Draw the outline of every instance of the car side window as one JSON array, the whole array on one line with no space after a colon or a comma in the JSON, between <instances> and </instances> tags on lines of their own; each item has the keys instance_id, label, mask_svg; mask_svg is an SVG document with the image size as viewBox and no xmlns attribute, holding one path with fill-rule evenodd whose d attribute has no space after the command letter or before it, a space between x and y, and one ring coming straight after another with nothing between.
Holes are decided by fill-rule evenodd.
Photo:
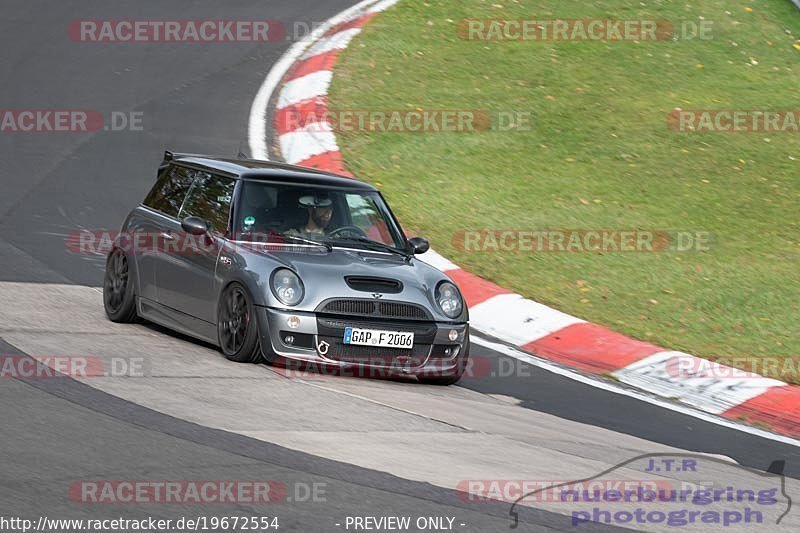
<instances>
[{"instance_id":1,"label":"car side window","mask_svg":"<svg viewBox=\"0 0 800 533\"><path fill-rule=\"evenodd\" d=\"M201 171L197 171L194 183L185 201L179 218L194 216L199 217L209 222L212 230L223 234L227 229L231 202L235 185L235 180Z\"/></svg>"},{"instance_id":2,"label":"car side window","mask_svg":"<svg viewBox=\"0 0 800 533\"><path fill-rule=\"evenodd\" d=\"M169 216L177 217L181 206L194 179L194 171L181 167L171 165L162 171L155 184L150 191L143 202L144 205Z\"/></svg>"}]
</instances>

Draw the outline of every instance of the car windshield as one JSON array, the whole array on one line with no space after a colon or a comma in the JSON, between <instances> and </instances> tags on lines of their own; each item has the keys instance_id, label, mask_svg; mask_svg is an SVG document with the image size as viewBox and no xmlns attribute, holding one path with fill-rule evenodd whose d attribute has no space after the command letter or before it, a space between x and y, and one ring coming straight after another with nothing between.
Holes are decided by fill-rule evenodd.
<instances>
[{"instance_id":1,"label":"car windshield","mask_svg":"<svg viewBox=\"0 0 800 533\"><path fill-rule=\"evenodd\" d=\"M395 249L404 250L406 245L401 233L390 214L382 198L377 192L252 181L243 180L235 212L234 233L236 240L293 244L308 244L319 243L328 246L343 246L388 251Z\"/></svg>"}]
</instances>

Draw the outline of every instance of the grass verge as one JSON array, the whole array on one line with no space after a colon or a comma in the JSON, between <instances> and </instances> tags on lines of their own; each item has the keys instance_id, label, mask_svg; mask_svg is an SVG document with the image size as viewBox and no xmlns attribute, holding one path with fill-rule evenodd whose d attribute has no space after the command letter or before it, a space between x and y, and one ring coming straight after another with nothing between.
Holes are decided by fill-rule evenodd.
<instances>
[{"instance_id":1,"label":"grass verge","mask_svg":"<svg viewBox=\"0 0 800 533\"><path fill-rule=\"evenodd\" d=\"M358 176L379 185L405 226L431 239L433 247L465 269L553 307L641 339L708 358L754 357L800 358L800 132L741 133L691 133L676 131L667 126L667 116L673 109L800 110L800 14L787 0L757 0L746 4L733 0L618 2L566 2L562 0L429 2L404 0L375 19L352 43L338 62L331 93L332 110L484 110L495 118L498 112L529 111L533 127L465 133L387 133L347 131L338 134L347 166ZM713 237L705 251L638 253L511 253L465 250L457 236L467 229L650 229L706 232ZM457 28L466 19L655 19L712 23L711 38L639 42L505 42L460 39ZM775 371L772 376L799 383L798 375Z\"/></svg>"}]
</instances>

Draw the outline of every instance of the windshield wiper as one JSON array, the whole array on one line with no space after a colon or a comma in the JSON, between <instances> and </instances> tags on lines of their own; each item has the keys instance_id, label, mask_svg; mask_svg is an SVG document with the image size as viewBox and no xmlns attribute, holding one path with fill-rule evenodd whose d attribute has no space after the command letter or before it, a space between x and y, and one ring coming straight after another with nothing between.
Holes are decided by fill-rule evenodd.
<instances>
[{"instance_id":1,"label":"windshield wiper","mask_svg":"<svg viewBox=\"0 0 800 533\"><path fill-rule=\"evenodd\" d=\"M298 242L325 247L328 252L332 251L332 247L330 243L321 241L318 241L294 235L282 234L281 233L280 237L287 239L291 239L296 242Z\"/></svg>"},{"instance_id":2,"label":"windshield wiper","mask_svg":"<svg viewBox=\"0 0 800 533\"><path fill-rule=\"evenodd\" d=\"M401 255L405 257L409 257L408 253L392 246L363 237L340 237L335 240L356 242L371 246L375 250L385 251Z\"/></svg>"}]
</instances>

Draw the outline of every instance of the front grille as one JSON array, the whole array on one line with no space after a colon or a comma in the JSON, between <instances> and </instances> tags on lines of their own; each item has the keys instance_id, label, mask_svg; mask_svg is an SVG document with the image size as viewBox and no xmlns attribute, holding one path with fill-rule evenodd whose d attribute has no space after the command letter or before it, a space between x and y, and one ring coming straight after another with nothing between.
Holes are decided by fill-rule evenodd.
<instances>
[{"instance_id":1,"label":"front grille","mask_svg":"<svg viewBox=\"0 0 800 533\"><path fill-rule=\"evenodd\" d=\"M386 367L418 367L425 363L430 348L430 344L415 343L412 349L384 348L344 344L340 336L325 336L319 335L318 343L322 341L329 343L328 352L323 356L329 359L341 362Z\"/></svg>"},{"instance_id":2,"label":"front grille","mask_svg":"<svg viewBox=\"0 0 800 533\"><path fill-rule=\"evenodd\" d=\"M327 354L321 354L326 358L342 362L387 367L406 368L419 366L425 363L435 338L437 329L435 324L416 322L399 323L395 322L383 322L322 317L317 317L318 338L317 338L319 354L319 343L324 340L329 346ZM348 327L352 327L364 329L375 329L410 332L414 332L414 344L411 349L385 348L347 344L343 344L344 330Z\"/></svg>"},{"instance_id":3,"label":"front grille","mask_svg":"<svg viewBox=\"0 0 800 533\"><path fill-rule=\"evenodd\" d=\"M432 320L432 316L425 308L420 305L402 302L372 300L364 299L332 299L324 302L315 310L320 313L370 317L409 320Z\"/></svg>"},{"instance_id":4,"label":"front grille","mask_svg":"<svg viewBox=\"0 0 800 533\"><path fill-rule=\"evenodd\" d=\"M403 303L399 303L386 301L387 302L378 302L378 313L382 316L386 317L407 319L416 320L425 320L430 318L429 314L424 308L417 306Z\"/></svg>"},{"instance_id":5,"label":"front grille","mask_svg":"<svg viewBox=\"0 0 800 533\"><path fill-rule=\"evenodd\" d=\"M366 315L374 315L376 312L376 307L375 302L368 300L334 300L326 304L321 311L326 313L339 314Z\"/></svg>"},{"instance_id":6,"label":"front grille","mask_svg":"<svg viewBox=\"0 0 800 533\"><path fill-rule=\"evenodd\" d=\"M415 343L432 344L435 338L437 329L434 324L417 322L398 323L396 322L383 322L359 320L336 318L318 317L317 322L318 334L324 336L330 336L343 338L345 328L350 327L365 329L372 329L396 331L413 332L415 337Z\"/></svg>"}]
</instances>

